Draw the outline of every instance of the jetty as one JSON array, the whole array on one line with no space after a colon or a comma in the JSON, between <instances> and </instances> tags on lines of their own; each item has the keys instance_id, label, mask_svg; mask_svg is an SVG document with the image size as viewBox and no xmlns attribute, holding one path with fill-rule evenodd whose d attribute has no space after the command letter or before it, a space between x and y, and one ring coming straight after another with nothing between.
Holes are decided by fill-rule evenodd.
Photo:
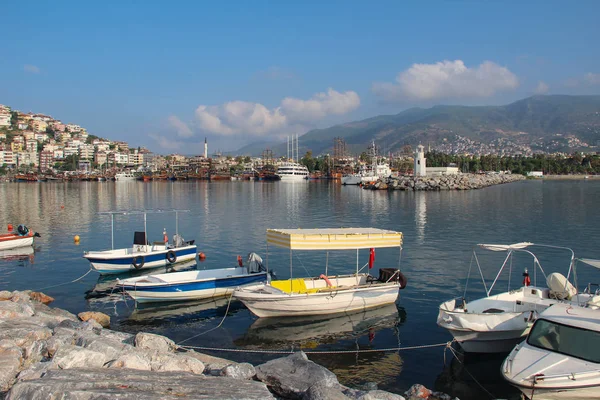
<instances>
[{"instance_id":1,"label":"jetty","mask_svg":"<svg viewBox=\"0 0 600 400\"><path fill-rule=\"evenodd\" d=\"M442 175L421 177L407 176L390 177L382 179L370 184L363 185L363 189L378 190L426 191L461 190L465 190L478 189L495 185L509 183L527 179L523 175L517 174L456 174L454 175Z\"/></svg>"},{"instance_id":2,"label":"jetty","mask_svg":"<svg viewBox=\"0 0 600 400\"><path fill-rule=\"evenodd\" d=\"M358 390L340 384L335 374L312 361L301 351L255 366L248 363L239 363L195 351L185 346L179 346L164 336L142 332L131 334L110 330L110 317L104 313L89 311L76 315L61 309L48 306L54 299L40 292L24 291L0 291L0 399L13 400L25 398L30 399L66 398L73 399L210 399L321 399L452 400L450 395L431 391L421 385L413 385L403 396L376 389Z\"/></svg>"}]
</instances>

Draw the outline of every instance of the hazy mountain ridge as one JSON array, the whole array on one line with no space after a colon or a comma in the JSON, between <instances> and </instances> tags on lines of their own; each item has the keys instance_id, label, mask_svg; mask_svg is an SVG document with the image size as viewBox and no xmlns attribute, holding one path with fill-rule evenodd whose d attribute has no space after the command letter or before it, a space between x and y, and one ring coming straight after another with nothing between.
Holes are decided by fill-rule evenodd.
<instances>
[{"instance_id":1,"label":"hazy mountain ridge","mask_svg":"<svg viewBox=\"0 0 600 400\"><path fill-rule=\"evenodd\" d=\"M451 106L439 105L427 109L419 108L411 108L394 115L383 115L333 126L328 128L312 130L299 137L300 155L310 149L314 155L332 152L333 138L342 137L351 153L358 153L365 150L371 140L375 140L376 144L386 152L398 152L406 144L428 143L434 146L443 142L452 141L457 135L486 144L504 137L515 143L543 150L552 146L553 151L560 150L562 140L567 148L568 138L572 137L592 146L600 145L600 96L583 96L552 95L548 96L533 96L502 106ZM240 154L260 154L265 147L263 142L260 150L257 145L247 146L239 150ZM281 143L270 146L276 156L286 155L286 143Z\"/></svg>"}]
</instances>

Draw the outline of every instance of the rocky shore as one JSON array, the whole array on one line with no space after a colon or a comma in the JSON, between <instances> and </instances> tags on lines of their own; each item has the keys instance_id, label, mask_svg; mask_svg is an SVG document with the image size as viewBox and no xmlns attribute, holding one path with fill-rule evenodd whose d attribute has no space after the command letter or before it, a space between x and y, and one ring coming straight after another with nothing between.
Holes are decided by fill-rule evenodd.
<instances>
[{"instance_id":1,"label":"rocky shore","mask_svg":"<svg viewBox=\"0 0 600 400\"><path fill-rule=\"evenodd\" d=\"M366 189L377 190L429 191L452 190L461 190L478 189L494 185L508 183L526 179L523 175L513 174L458 174L456 175L448 175L425 177L411 177L407 176L397 177L391 177L378 181L373 184L362 186Z\"/></svg>"},{"instance_id":2,"label":"rocky shore","mask_svg":"<svg viewBox=\"0 0 600 400\"><path fill-rule=\"evenodd\" d=\"M67 398L74 400L107 399L216 399L356 399L367 400L436 399L451 400L449 395L433 392L420 385L415 385L403 396L379 390L356 390L340 384L335 374L313 362L301 351L286 357L275 359L257 366L246 363L239 363L181 348L168 338L158 335L140 332L135 335L109 330L110 318L105 314L93 312L81 313L77 316L66 311L47 306L53 299L41 293L26 291L0 291L0 399L12 400L25 398L30 399Z\"/></svg>"}]
</instances>

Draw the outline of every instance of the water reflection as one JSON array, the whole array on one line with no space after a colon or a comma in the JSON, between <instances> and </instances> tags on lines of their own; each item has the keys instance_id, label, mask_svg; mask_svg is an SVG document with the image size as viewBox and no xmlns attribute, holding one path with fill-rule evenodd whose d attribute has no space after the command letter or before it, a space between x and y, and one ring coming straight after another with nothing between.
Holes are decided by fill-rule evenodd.
<instances>
[{"instance_id":1,"label":"water reflection","mask_svg":"<svg viewBox=\"0 0 600 400\"><path fill-rule=\"evenodd\" d=\"M415 195L415 216L416 234L417 244L423 244L425 239L425 227L427 220L427 214L426 193L421 192L417 192Z\"/></svg>"},{"instance_id":2,"label":"water reflection","mask_svg":"<svg viewBox=\"0 0 600 400\"><path fill-rule=\"evenodd\" d=\"M28 264L34 264L35 254L34 246L29 246L19 248L0 251L0 266L2 263L2 261L23 261L17 264L20 266L24 266Z\"/></svg>"},{"instance_id":3,"label":"water reflection","mask_svg":"<svg viewBox=\"0 0 600 400\"><path fill-rule=\"evenodd\" d=\"M504 382L500 372L502 363L506 357L506 354L464 354L453 348L454 356L449 348L446 354L446 363L441 373L437 376L434 386L435 390L444 392L464 400L476 400L486 398L499 398L515 400L520 399L520 391Z\"/></svg>"},{"instance_id":4,"label":"water reflection","mask_svg":"<svg viewBox=\"0 0 600 400\"><path fill-rule=\"evenodd\" d=\"M395 304L354 313L346 313L338 315L330 315L280 318L259 318L249 327L245 335L234 342L237 346L268 348L286 348L293 344L297 346L313 348L323 344L334 343L342 340L366 337L369 345L373 345L378 331L388 328L395 328L406 316L404 310L400 313Z\"/></svg>"}]
</instances>

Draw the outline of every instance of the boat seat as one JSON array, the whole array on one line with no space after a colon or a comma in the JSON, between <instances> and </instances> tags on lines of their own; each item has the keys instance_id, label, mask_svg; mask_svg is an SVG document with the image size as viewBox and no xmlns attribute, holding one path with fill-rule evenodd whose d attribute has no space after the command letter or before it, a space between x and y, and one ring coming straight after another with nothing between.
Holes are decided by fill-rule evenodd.
<instances>
[{"instance_id":1,"label":"boat seat","mask_svg":"<svg viewBox=\"0 0 600 400\"><path fill-rule=\"evenodd\" d=\"M271 281L270 285L273 287L286 293L297 293L302 294L311 293L315 293L326 288L312 288L310 289L306 287L305 280L300 278L296 279L292 279L290 285L290 280L281 280Z\"/></svg>"}]
</instances>

